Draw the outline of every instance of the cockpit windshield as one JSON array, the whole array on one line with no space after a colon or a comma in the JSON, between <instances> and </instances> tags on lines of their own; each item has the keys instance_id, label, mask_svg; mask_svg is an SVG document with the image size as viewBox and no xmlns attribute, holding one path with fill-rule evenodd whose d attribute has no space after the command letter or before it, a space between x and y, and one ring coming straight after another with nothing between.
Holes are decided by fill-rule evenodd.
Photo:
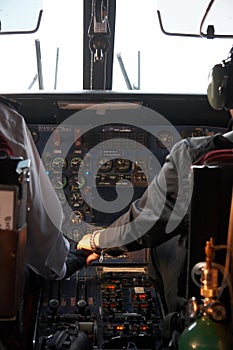
<instances>
[{"instance_id":1,"label":"cockpit windshield","mask_svg":"<svg viewBox=\"0 0 233 350\"><path fill-rule=\"evenodd\" d=\"M204 1L200 0L115 0L114 31L110 30L108 34L113 55L108 60L108 64L112 66L111 90L121 92L132 90L131 92L176 93L206 93L209 72L212 67L227 57L233 43L233 2L229 0ZM0 62L0 93L8 93L37 92L42 90L46 92L78 92L87 89L83 79L86 63L86 59L83 54L84 48L84 36L88 37L85 29L84 20L85 1L79 0L44 0L41 6L43 11L39 28L36 32L30 33L0 35L0 45L1 49ZM113 19L108 13L108 7L112 0L87 0L91 5L100 3L106 10L105 17L110 24ZM3 12L0 5L0 17Z\"/></svg>"}]
</instances>

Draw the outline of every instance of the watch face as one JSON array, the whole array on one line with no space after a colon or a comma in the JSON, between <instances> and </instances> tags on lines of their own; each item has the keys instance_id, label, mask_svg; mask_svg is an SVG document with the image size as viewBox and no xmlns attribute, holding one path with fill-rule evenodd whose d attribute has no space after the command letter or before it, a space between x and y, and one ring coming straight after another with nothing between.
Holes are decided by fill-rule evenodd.
<instances>
[{"instance_id":1,"label":"watch face","mask_svg":"<svg viewBox=\"0 0 233 350\"><path fill-rule=\"evenodd\" d=\"M195 297L192 297L192 298L188 300L187 307L188 317L190 318L194 318L197 314L199 307L198 308L198 303Z\"/></svg>"},{"instance_id":2,"label":"watch face","mask_svg":"<svg viewBox=\"0 0 233 350\"><path fill-rule=\"evenodd\" d=\"M208 313L211 318L215 321L221 321L225 319L226 319L226 311L225 307L219 302L217 301L210 305L209 305L208 309Z\"/></svg>"}]
</instances>

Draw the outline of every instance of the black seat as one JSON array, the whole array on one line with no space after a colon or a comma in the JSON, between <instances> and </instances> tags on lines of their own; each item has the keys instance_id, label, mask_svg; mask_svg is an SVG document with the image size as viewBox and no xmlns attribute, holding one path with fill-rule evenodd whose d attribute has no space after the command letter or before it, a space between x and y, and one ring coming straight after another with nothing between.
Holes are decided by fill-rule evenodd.
<instances>
[{"instance_id":1,"label":"black seat","mask_svg":"<svg viewBox=\"0 0 233 350\"><path fill-rule=\"evenodd\" d=\"M215 245L226 245L227 243L229 220L232 196L233 176L233 160L230 159L222 161L219 159L211 164L199 165L193 165L194 185L192 199L190 208L188 250L187 287L187 298L194 296L200 301L200 288L194 284L191 278L191 270L197 263L205 261L205 246L212 236ZM225 262L226 250L219 250L215 255L214 261L224 266ZM224 301L229 304L229 299ZM228 293L226 297L229 298Z\"/></svg>"}]
</instances>

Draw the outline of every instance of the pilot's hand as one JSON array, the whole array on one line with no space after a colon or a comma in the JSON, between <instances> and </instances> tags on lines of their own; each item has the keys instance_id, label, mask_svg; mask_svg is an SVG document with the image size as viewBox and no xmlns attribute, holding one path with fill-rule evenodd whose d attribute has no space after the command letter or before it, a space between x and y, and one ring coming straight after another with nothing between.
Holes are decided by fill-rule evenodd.
<instances>
[{"instance_id":1,"label":"pilot's hand","mask_svg":"<svg viewBox=\"0 0 233 350\"><path fill-rule=\"evenodd\" d=\"M68 278L69 277L75 273L76 271L81 269L86 265L87 265L86 261L89 255L93 253L89 250L77 249L77 245L75 241L70 240L70 246L69 251L67 255L65 263L66 265L66 273L64 277L64 279Z\"/></svg>"},{"instance_id":2,"label":"pilot's hand","mask_svg":"<svg viewBox=\"0 0 233 350\"><path fill-rule=\"evenodd\" d=\"M85 235L84 235L80 241L79 241L77 245L77 249L82 249L92 251L92 249L90 244L91 234L87 234Z\"/></svg>"},{"instance_id":3,"label":"pilot's hand","mask_svg":"<svg viewBox=\"0 0 233 350\"><path fill-rule=\"evenodd\" d=\"M86 265L90 265L93 261L99 259L100 255L97 254L93 252L94 253L89 254L86 259Z\"/></svg>"},{"instance_id":4,"label":"pilot's hand","mask_svg":"<svg viewBox=\"0 0 233 350\"><path fill-rule=\"evenodd\" d=\"M94 234L87 234L79 241L77 245L77 249L80 249L85 251L89 253L87 254L86 259L86 265L90 265L92 261L99 259L101 250L98 250L98 247L94 252L91 242L91 236L93 240L93 237L94 239L96 235L100 233L99 232L95 232ZM94 244L95 246L95 241ZM94 237L92 236L94 235Z\"/></svg>"}]
</instances>

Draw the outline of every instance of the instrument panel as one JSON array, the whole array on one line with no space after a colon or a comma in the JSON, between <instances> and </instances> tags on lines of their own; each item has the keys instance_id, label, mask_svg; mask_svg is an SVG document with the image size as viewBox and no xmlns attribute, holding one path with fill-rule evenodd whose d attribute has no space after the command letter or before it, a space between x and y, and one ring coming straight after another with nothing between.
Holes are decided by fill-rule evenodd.
<instances>
[{"instance_id":1,"label":"instrument panel","mask_svg":"<svg viewBox=\"0 0 233 350\"><path fill-rule=\"evenodd\" d=\"M156 125L156 132L151 133L142 127L122 124L106 124L90 127L84 132L83 126L75 126L63 123L59 126L52 124L29 124L32 136L42 159L47 173L62 205L64 214L63 225L63 234L69 238L78 241L84 233L99 228L108 226L120 215L125 212L132 201L141 196L154 176L158 173L168 153L174 144L182 138L191 137L197 137L226 131L216 127L208 127L176 126L176 132L173 127L167 127Z\"/></svg>"}]
</instances>

